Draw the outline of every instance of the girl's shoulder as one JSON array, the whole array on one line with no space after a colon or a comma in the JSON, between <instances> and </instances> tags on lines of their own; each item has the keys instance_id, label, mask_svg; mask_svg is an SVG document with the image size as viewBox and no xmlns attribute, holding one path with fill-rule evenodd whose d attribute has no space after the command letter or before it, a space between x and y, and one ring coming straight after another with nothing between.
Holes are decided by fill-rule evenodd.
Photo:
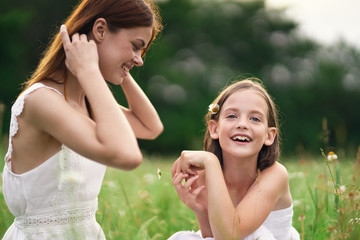
<instances>
[{"instance_id":1,"label":"girl's shoulder","mask_svg":"<svg viewBox=\"0 0 360 240\"><path fill-rule=\"evenodd\" d=\"M272 175L277 175L279 177L288 179L288 173L286 167L280 163L276 161L273 165L263 170L261 173L264 174L274 176Z\"/></svg>"}]
</instances>

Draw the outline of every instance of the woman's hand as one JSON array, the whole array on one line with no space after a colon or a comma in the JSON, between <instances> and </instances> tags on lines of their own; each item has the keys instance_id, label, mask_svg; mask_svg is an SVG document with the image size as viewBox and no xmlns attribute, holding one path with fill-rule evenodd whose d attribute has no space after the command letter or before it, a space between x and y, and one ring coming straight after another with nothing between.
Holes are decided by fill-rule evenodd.
<instances>
[{"instance_id":1,"label":"woman's hand","mask_svg":"<svg viewBox=\"0 0 360 240\"><path fill-rule=\"evenodd\" d=\"M62 25L60 29L60 33L66 57L65 63L67 67L73 75L77 76L82 71L88 71L93 67L99 69L99 58L97 50L97 46L93 40L88 41L88 37L84 34L78 35L80 34L76 33L72 36L72 40L71 42L65 25Z\"/></svg>"},{"instance_id":2,"label":"woman's hand","mask_svg":"<svg viewBox=\"0 0 360 240\"><path fill-rule=\"evenodd\" d=\"M196 215L200 214L207 215L207 204L205 198L201 194L205 188L205 185L200 186L196 183L199 178L199 175L194 175L190 176L187 174L180 172L172 175L172 182L179 197ZM185 183L181 182L185 179Z\"/></svg>"}]
</instances>

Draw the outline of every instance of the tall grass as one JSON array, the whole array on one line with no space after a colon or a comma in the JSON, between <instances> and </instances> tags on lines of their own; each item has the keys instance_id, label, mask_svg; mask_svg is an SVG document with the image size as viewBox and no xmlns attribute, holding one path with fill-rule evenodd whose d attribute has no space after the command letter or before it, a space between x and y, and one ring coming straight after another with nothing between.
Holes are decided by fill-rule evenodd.
<instances>
[{"instance_id":1,"label":"tall grass","mask_svg":"<svg viewBox=\"0 0 360 240\"><path fill-rule=\"evenodd\" d=\"M171 166L176 157L162 157L148 156L140 167L133 171L126 172L108 168L99 198L99 208L96 216L106 235L107 239L124 239L129 240L166 239L178 230L198 230L195 216L179 199L171 183L171 177L163 173L160 181L155 173L159 167L162 172L170 172ZM288 169L290 185L294 206L293 226L299 231L303 239L360 239L360 211L359 166L355 164L354 159L339 159L332 169L333 179L331 176L325 159L320 156L312 159L281 159L281 163ZM2 237L7 228L14 220L6 205L1 192L0 194L0 237ZM340 186L346 186L340 191L334 191ZM0 166L4 166L2 160ZM335 188L334 187L333 178L335 182Z\"/></svg>"}]
</instances>

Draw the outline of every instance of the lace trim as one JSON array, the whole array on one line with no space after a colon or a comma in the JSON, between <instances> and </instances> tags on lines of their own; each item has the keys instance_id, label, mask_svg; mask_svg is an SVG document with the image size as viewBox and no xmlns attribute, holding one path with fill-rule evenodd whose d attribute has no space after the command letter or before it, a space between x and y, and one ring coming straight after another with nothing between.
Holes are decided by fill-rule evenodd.
<instances>
[{"instance_id":1,"label":"lace trim","mask_svg":"<svg viewBox=\"0 0 360 240\"><path fill-rule=\"evenodd\" d=\"M66 209L59 211L46 214L42 214L31 216L23 216L15 218L15 222L17 226L25 228L34 227L40 227L55 226L60 225L73 224L86 221L95 219L95 215L97 208L95 205L90 207L79 208L73 209Z\"/></svg>"},{"instance_id":2,"label":"lace trim","mask_svg":"<svg viewBox=\"0 0 360 240\"><path fill-rule=\"evenodd\" d=\"M18 131L18 124L17 117L22 113L24 106L25 101L25 97L32 92L42 87L44 87L52 90L58 93L63 96L59 91L53 88L47 86L41 83L35 83L30 87L23 92L17 99L13 105L11 109L10 129L9 132L9 144L7 153L4 160L8 161L10 160L12 152L12 139Z\"/></svg>"}]
</instances>

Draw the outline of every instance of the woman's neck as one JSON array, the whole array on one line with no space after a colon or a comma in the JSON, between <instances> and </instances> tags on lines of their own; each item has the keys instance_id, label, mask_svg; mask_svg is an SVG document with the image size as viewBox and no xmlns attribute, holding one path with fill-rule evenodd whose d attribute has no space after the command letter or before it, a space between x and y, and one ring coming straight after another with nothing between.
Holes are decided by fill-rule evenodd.
<instances>
[{"instance_id":1,"label":"woman's neck","mask_svg":"<svg viewBox=\"0 0 360 240\"><path fill-rule=\"evenodd\" d=\"M75 76L70 73L69 74L66 83L64 87L65 88L64 91L65 91L67 100L74 104L78 105L79 106L84 106L85 104L85 93L78 80Z\"/></svg>"}]
</instances>

